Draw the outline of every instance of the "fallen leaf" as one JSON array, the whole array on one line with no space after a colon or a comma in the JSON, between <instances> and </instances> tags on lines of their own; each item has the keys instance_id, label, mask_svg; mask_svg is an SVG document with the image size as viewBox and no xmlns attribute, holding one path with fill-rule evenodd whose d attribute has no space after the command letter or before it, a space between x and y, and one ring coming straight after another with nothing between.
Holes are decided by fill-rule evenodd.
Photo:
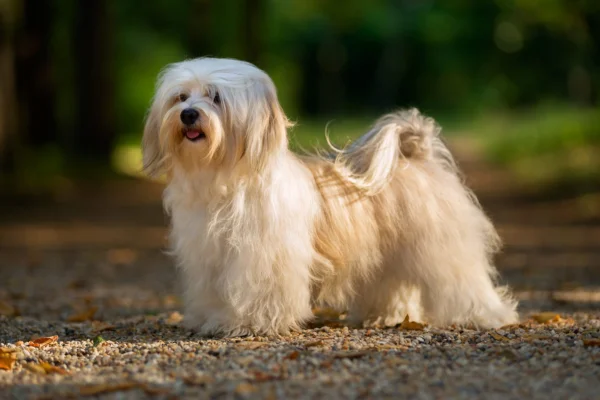
<instances>
[{"instance_id":1,"label":"fallen leaf","mask_svg":"<svg viewBox=\"0 0 600 400\"><path fill-rule=\"evenodd\" d=\"M521 324L516 323L514 324L505 325L499 328L506 331L511 331L519 328L523 328L523 325Z\"/></svg>"},{"instance_id":2,"label":"fallen leaf","mask_svg":"<svg viewBox=\"0 0 600 400\"><path fill-rule=\"evenodd\" d=\"M103 343L105 342L105 340L102 336L98 335L99 336L94 337L93 342L93 347L97 347Z\"/></svg>"},{"instance_id":3,"label":"fallen leaf","mask_svg":"<svg viewBox=\"0 0 600 400\"><path fill-rule=\"evenodd\" d=\"M374 349L378 351L385 350L408 350L409 348L408 346L402 345L393 345L385 344L383 345L376 345L372 347Z\"/></svg>"},{"instance_id":4,"label":"fallen leaf","mask_svg":"<svg viewBox=\"0 0 600 400\"><path fill-rule=\"evenodd\" d=\"M548 340L552 339L552 337L547 335L533 334L526 334L528 335L523 335L521 338L526 341L543 340Z\"/></svg>"},{"instance_id":5,"label":"fallen leaf","mask_svg":"<svg viewBox=\"0 0 600 400\"><path fill-rule=\"evenodd\" d=\"M490 333L489 331L489 335L497 341L510 341L510 339L506 337L495 332L491 331Z\"/></svg>"},{"instance_id":6,"label":"fallen leaf","mask_svg":"<svg viewBox=\"0 0 600 400\"><path fill-rule=\"evenodd\" d=\"M41 375L45 375L46 373L45 369L40 365L36 363L28 363L22 366L24 367L24 368L33 373Z\"/></svg>"},{"instance_id":7,"label":"fallen leaf","mask_svg":"<svg viewBox=\"0 0 600 400\"><path fill-rule=\"evenodd\" d=\"M174 312L172 312L166 320L166 324L171 325L175 325L180 323L183 319L184 318L182 314L176 311Z\"/></svg>"},{"instance_id":8,"label":"fallen leaf","mask_svg":"<svg viewBox=\"0 0 600 400\"><path fill-rule=\"evenodd\" d=\"M136 251L126 248L120 249L112 249L107 252L107 259L109 263L117 265L129 265L135 262L138 256Z\"/></svg>"},{"instance_id":9,"label":"fallen leaf","mask_svg":"<svg viewBox=\"0 0 600 400\"><path fill-rule=\"evenodd\" d=\"M256 392L258 389L256 386L249 383L241 383L235 388L235 393L242 395L249 394Z\"/></svg>"},{"instance_id":10,"label":"fallen leaf","mask_svg":"<svg viewBox=\"0 0 600 400\"><path fill-rule=\"evenodd\" d=\"M258 382L264 382L276 380L280 380L282 376L268 374L261 371L255 371L254 374L254 380Z\"/></svg>"},{"instance_id":11,"label":"fallen leaf","mask_svg":"<svg viewBox=\"0 0 600 400\"><path fill-rule=\"evenodd\" d=\"M97 333L99 333L104 331L113 330L116 328L115 325L110 324L105 322L97 321L92 321L92 332Z\"/></svg>"},{"instance_id":12,"label":"fallen leaf","mask_svg":"<svg viewBox=\"0 0 600 400\"><path fill-rule=\"evenodd\" d=\"M242 342L238 342L236 345L237 349L238 348L249 350L252 350L269 345L265 342L244 341Z\"/></svg>"},{"instance_id":13,"label":"fallen leaf","mask_svg":"<svg viewBox=\"0 0 600 400\"><path fill-rule=\"evenodd\" d=\"M317 347L324 346L325 344L322 340L319 340L315 341L309 342L305 344L305 347Z\"/></svg>"},{"instance_id":14,"label":"fallen leaf","mask_svg":"<svg viewBox=\"0 0 600 400\"><path fill-rule=\"evenodd\" d=\"M29 363L24 365L24 367L31 372L44 375L49 374L53 374L68 375L69 372L62 368L50 364L46 362L41 362L39 363Z\"/></svg>"},{"instance_id":15,"label":"fallen leaf","mask_svg":"<svg viewBox=\"0 0 600 400\"><path fill-rule=\"evenodd\" d=\"M560 315L554 312L544 312L532 315L532 319L539 323L559 322L561 319Z\"/></svg>"},{"instance_id":16,"label":"fallen leaf","mask_svg":"<svg viewBox=\"0 0 600 400\"><path fill-rule=\"evenodd\" d=\"M584 339L583 342L584 346L587 347L600 347L600 339Z\"/></svg>"},{"instance_id":17,"label":"fallen leaf","mask_svg":"<svg viewBox=\"0 0 600 400\"><path fill-rule=\"evenodd\" d=\"M84 322L93 320L98 308L98 307L93 306L95 307L91 307L84 311L73 315L68 318L67 321L76 323L80 322Z\"/></svg>"},{"instance_id":18,"label":"fallen leaf","mask_svg":"<svg viewBox=\"0 0 600 400\"><path fill-rule=\"evenodd\" d=\"M21 350L17 348L0 347L0 355L5 354L12 354L17 353Z\"/></svg>"},{"instance_id":19,"label":"fallen leaf","mask_svg":"<svg viewBox=\"0 0 600 400\"><path fill-rule=\"evenodd\" d=\"M426 325L417 322L411 321L410 320L408 313L402 323L399 324L398 328L402 330L423 330L425 326Z\"/></svg>"},{"instance_id":20,"label":"fallen leaf","mask_svg":"<svg viewBox=\"0 0 600 400\"><path fill-rule=\"evenodd\" d=\"M368 350L362 350L360 351L342 352L334 353L333 356L334 358L339 359L345 358L350 359L360 358L365 356L371 354L372 352Z\"/></svg>"},{"instance_id":21,"label":"fallen leaf","mask_svg":"<svg viewBox=\"0 0 600 400\"><path fill-rule=\"evenodd\" d=\"M46 362L39 362L40 366L44 369L47 374L54 374L67 375L70 373L69 372L62 368L57 366L52 365Z\"/></svg>"},{"instance_id":22,"label":"fallen leaf","mask_svg":"<svg viewBox=\"0 0 600 400\"><path fill-rule=\"evenodd\" d=\"M15 363L17 358L17 349L7 348L0 348L0 369L9 371L13 369Z\"/></svg>"},{"instance_id":23,"label":"fallen leaf","mask_svg":"<svg viewBox=\"0 0 600 400\"><path fill-rule=\"evenodd\" d=\"M80 395L86 396L90 396L107 393L122 391L126 391L134 389L139 387L139 384L132 382L122 382L124 383L110 384L104 384L90 385L84 386L80 388Z\"/></svg>"},{"instance_id":24,"label":"fallen leaf","mask_svg":"<svg viewBox=\"0 0 600 400\"><path fill-rule=\"evenodd\" d=\"M33 347L37 347L39 348L44 347L57 341L59 337L56 334L55 336L47 337L42 337L29 341L28 345Z\"/></svg>"},{"instance_id":25,"label":"fallen leaf","mask_svg":"<svg viewBox=\"0 0 600 400\"><path fill-rule=\"evenodd\" d=\"M146 394L151 396L155 396L166 395L171 394L171 391L168 387L151 386L147 384L144 384L140 386L145 393Z\"/></svg>"},{"instance_id":26,"label":"fallen leaf","mask_svg":"<svg viewBox=\"0 0 600 400\"><path fill-rule=\"evenodd\" d=\"M17 314L17 310L15 307L8 303L4 301L0 301L0 315L10 317L14 316Z\"/></svg>"},{"instance_id":27,"label":"fallen leaf","mask_svg":"<svg viewBox=\"0 0 600 400\"><path fill-rule=\"evenodd\" d=\"M188 375L184 377L183 378L183 382L186 384L196 386L203 386L210 383L214 382L214 378L210 376L202 374L191 374L193 375Z\"/></svg>"}]
</instances>

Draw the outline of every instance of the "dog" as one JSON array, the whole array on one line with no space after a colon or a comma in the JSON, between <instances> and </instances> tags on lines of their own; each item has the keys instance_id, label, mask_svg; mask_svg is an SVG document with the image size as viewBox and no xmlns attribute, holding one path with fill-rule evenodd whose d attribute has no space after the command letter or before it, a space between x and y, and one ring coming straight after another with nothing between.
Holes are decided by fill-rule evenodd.
<instances>
[{"instance_id":1,"label":"dog","mask_svg":"<svg viewBox=\"0 0 600 400\"><path fill-rule=\"evenodd\" d=\"M232 59L200 58L171 64L161 72L146 120L142 142L144 169L151 176L165 176L167 181L163 201L171 220L170 244L183 280L186 325L208 336L283 335L300 328L313 317L312 307L325 306L348 313L348 321L366 326L393 326L409 315L410 319L438 326L454 324L486 329L517 322L516 304L507 288L496 285L497 272L491 260L501 243L491 221L486 217L473 193L463 184L452 155L440 137L439 125L415 109L401 110L381 117L362 137L344 148L307 154L294 154L288 147L288 130L292 125L279 104L274 84L267 74L250 63Z\"/></svg>"}]
</instances>

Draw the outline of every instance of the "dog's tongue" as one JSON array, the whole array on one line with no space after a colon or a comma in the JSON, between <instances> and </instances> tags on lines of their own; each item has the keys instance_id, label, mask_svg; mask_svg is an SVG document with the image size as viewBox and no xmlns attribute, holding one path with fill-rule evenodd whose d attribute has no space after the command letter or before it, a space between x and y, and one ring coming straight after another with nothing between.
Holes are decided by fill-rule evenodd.
<instances>
[{"instance_id":1,"label":"dog's tongue","mask_svg":"<svg viewBox=\"0 0 600 400\"><path fill-rule=\"evenodd\" d=\"M191 130L190 131L186 131L186 133L185 134L187 138L191 140L195 139L199 137L201 133L199 131Z\"/></svg>"}]
</instances>

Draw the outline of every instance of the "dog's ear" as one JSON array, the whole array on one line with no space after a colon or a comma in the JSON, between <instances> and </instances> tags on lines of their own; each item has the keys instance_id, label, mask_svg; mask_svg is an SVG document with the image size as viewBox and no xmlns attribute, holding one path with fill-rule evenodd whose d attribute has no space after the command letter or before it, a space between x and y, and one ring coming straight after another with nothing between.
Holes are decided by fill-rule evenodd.
<instances>
[{"instance_id":1,"label":"dog's ear","mask_svg":"<svg viewBox=\"0 0 600 400\"><path fill-rule=\"evenodd\" d=\"M287 127L291 125L284 113L282 108L279 103L275 88L272 82L261 82L254 90L258 91L259 100L255 104L256 109L251 113L246 140L245 154L251 166L259 170L263 169L271 157L286 148L288 144L287 133Z\"/></svg>"},{"instance_id":2,"label":"dog's ear","mask_svg":"<svg viewBox=\"0 0 600 400\"><path fill-rule=\"evenodd\" d=\"M160 108L157 99L155 98L147 114L144 129L142 141L142 151L143 169L150 177L155 177L161 174L163 169L163 160L164 156L160 146L159 137L161 122Z\"/></svg>"}]
</instances>

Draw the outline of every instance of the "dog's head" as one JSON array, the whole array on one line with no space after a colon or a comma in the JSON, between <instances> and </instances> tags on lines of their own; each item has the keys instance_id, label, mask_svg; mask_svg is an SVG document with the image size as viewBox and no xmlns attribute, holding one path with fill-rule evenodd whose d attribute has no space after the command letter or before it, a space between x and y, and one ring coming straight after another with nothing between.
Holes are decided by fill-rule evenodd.
<instances>
[{"instance_id":1,"label":"dog's head","mask_svg":"<svg viewBox=\"0 0 600 400\"><path fill-rule=\"evenodd\" d=\"M287 148L287 137L286 130L288 122L278 102L275 86L268 75L253 65L245 62L229 59L201 58L169 65L159 76L156 93L147 117L142 144L144 169L149 174L155 176L169 171L176 165L187 171L205 168L230 168L243 162L247 168L259 171L266 166L271 158Z\"/></svg>"}]
</instances>

